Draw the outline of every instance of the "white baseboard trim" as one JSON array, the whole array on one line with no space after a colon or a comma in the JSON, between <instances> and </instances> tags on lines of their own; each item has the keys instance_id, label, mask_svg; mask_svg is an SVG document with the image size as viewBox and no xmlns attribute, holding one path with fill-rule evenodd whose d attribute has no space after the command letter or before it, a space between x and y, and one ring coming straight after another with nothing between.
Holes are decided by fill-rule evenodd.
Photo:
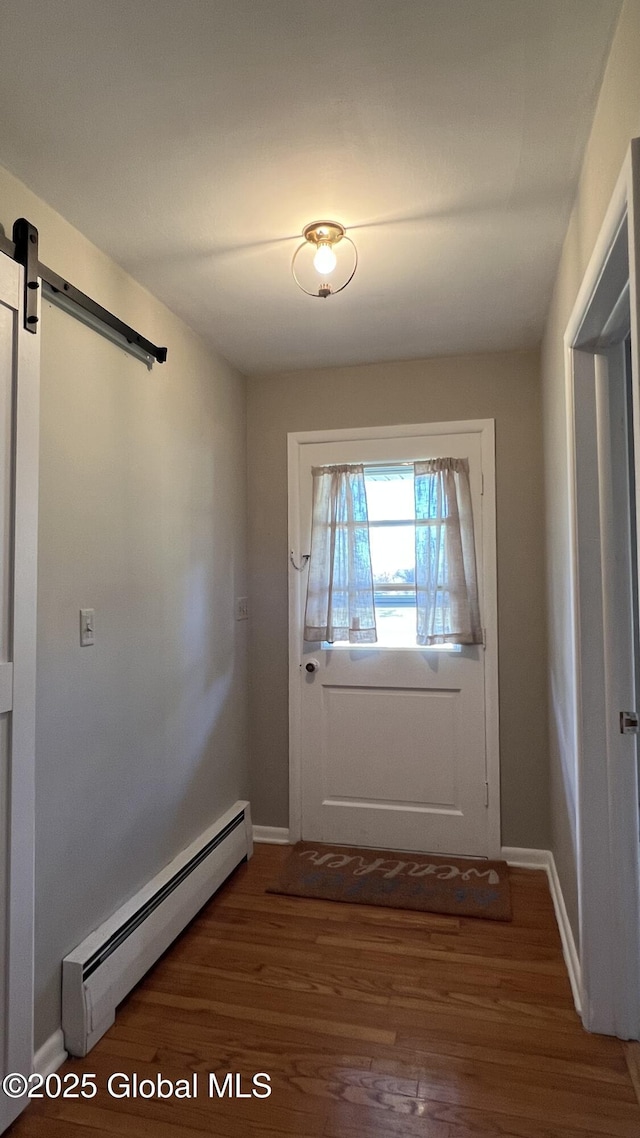
<instances>
[{"instance_id":1,"label":"white baseboard trim","mask_svg":"<svg viewBox=\"0 0 640 1138\"><path fill-rule=\"evenodd\" d=\"M575 1004L578 1014L582 1015L582 988L581 965L573 933L566 909L561 886L553 854L549 852L550 861L547 867L547 872L565 959L570 980Z\"/></svg>"},{"instance_id":2,"label":"white baseboard trim","mask_svg":"<svg viewBox=\"0 0 640 1138\"><path fill-rule=\"evenodd\" d=\"M33 1071L45 1077L55 1072L67 1058L68 1054L64 1046L64 1037L62 1029L57 1029L38 1050L34 1056L33 1065Z\"/></svg>"},{"instance_id":3,"label":"white baseboard trim","mask_svg":"<svg viewBox=\"0 0 640 1138\"><path fill-rule=\"evenodd\" d=\"M255 843L278 844L290 844L289 828L253 825L253 839Z\"/></svg>"},{"instance_id":4,"label":"white baseboard trim","mask_svg":"<svg viewBox=\"0 0 640 1138\"><path fill-rule=\"evenodd\" d=\"M501 856L511 866L519 868L524 868L547 869L549 862L552 857L551 851L540 849L533 849L514 847L502 847Z\"/></svg>"},{"instance_id":5,"label":"white baseboard trim","mask_svg":"<svg viewBox=\"0 0 640 1138\"><path fill-rule=\"evenodd\" d=\"M581 966L572 929L568 918L560 881L552 851L547 850L519 848L515 847L502 847L502 856L510 866L521 868L543 869L547 875L562 944L563 954L568 973L577 1014L582 1015L582 997Z\"/></svg>"}]
</instances>

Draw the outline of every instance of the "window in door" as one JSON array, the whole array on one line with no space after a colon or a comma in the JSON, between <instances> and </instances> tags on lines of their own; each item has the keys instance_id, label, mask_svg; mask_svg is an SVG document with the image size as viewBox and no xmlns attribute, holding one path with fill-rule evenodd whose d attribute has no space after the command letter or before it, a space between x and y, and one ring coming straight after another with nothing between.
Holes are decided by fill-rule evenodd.
<instances>
[{"instance_id":1,"label":"window in door","mask_svg":"<svg viewBox=\"0 0 640 1138\"><path fill-rule=\"evenodd\" d=\"M365 473L376 618L378 636L377 647L416 648L416 601L414 463L407 463L365 466ZM460 645L444 644L421 648L422 651L460 651Z\"/></svg>"}]
</instances>

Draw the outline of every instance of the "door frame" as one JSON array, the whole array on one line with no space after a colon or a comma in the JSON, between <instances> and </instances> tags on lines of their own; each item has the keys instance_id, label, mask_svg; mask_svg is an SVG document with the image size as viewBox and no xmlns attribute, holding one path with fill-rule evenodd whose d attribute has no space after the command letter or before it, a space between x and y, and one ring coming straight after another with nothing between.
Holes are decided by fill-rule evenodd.
<instances>
[{"instance_id":1,"label":"door frame","mask_svg":"<svg viewBox=\"0 0 640 1138\"><path fill-rule=\"evenodd\" d=\"M300 679L301 653L300 633L297 625L302 590L307 573L298 571L293 564L301 565L304 552L301 545L299 485L299 473L303 447L322 443L409 438L430 434L437 435L463 433L480 435L483 479L482 512L482 551L477 553L482 565L483 595L481 601L481 612L485 636L485 734L487 779L489 795L487 825L490 858L501 857L498 644L496 509L495 474L495 419L479 419L462 421L294 432L288 434L288 488L289 592L289 842L297 842L301 836L301 768L302 764Z\"/></svg>"},{"instance_id":2,"label":"door frame","mask_svg":"<svg viewBox=\"0 0 640 1138\"><path fill-rule=\"evenodd\" d=\"M9 295L16 314L13 384L14 400L13 475L13 576L11 598L13 686L7 827L7 931L4 981L7 1003L5 1070L28 1076L33 1070L35 789L36 636L40 338L25 330L23 323L23 268L8 257L0 256L0 286L3 296ZM18 1116L27 1100L3 1101L0 1128Z\"/></svg>"},{"instance_id":3,"label":"door frame","mask_svg":"<svg viewBox=\"0 0 640 1138\"><path fill-rule=\"evenodd\" d=\"M636 498L636 521L640 520L640 381L638 272L640 268L640 138L632 141L564 335L567 419L570 561L571 661L573 695L571 711L574 740L576 800L576 846L583 1025L589 1030L631 1039L640 1037L640 851L638 837L638 770L622 747L612 745L605 726L615 710L608 707L607 690L616 665L612 641L608 640L605 583L614 552L607 547L606 515L601 514L605 460L598 452L598 429L603 411L597 397L608 346L619 341L622 311L630 311Z\"/></svg>"}]
</instances>

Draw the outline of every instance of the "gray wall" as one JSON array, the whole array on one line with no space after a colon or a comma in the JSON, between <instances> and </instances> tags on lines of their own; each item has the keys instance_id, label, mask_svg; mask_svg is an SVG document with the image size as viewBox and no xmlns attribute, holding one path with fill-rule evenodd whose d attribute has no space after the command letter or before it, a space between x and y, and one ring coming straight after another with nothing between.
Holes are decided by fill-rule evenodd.
<instances>
[{"instance_id":1,"label":"gray wall","mask_svg":"<svg viewBox=\"0 0 640 1138\"><path fill-rule=\"evenodd\" d=\"M552 846L570 921L578 939L578 914L576 854L576 742L574 737L572 713L575 691L572 656L568 486L567 423L563 335L631 138L640 133L640 69L638 65L638 46L640 42L640 2L628 0L623 7L607 65L584 162L581 179L565 242L551 301L542 352L544 444L546 488L547 606L549 618L549 653L550 771Z\"/></svg>"},{"instance_id":2,"label":"gray wall","mask_svg":"<svg viewBox=\"0 0 640 1138\"><path fill-rule=\"evenodd\" d=\"M26 215L40 227L43 259L158 343L169 345L168 362L150 371L101 337L46 303L43 307L38 626L36 797L36 1047L60 1026L60 959L237 799L247 795L246 623L234 622L234 595L246 592L245 380L214 355L177 319L11 176L0 170L1 221L8 231L15 216ZM96 608L96 645L79 648L79 607Z\"/></svg>"},{"instance_id":3,"label":"gray wall","mask_svg":"<svg viewBox=\"0 0 640 1138\"><path fill-rule=\"evenodd\" d=\"M257 376L248 381L248 463L251 627L250 636L250 740L254 821L263 825L288 826L287 501L287 432L292 431L480 418L496 419L499 624L503 844L546 848L549 842L546 727L546 668L539 358L537 352L514 352Z\"/></svg>"}]
</instances>

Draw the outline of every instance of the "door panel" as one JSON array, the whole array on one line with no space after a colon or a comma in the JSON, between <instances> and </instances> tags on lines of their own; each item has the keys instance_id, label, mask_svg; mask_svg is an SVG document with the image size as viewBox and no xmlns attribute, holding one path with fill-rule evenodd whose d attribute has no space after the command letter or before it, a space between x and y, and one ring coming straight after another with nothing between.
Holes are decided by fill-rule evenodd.
<instances>
[{"instance_id":1,"label":"door panel","mask_svg":"<svg viewBox=\"0 0 640 1138\"><path fill-rule=\"evenodd\" d=\"M0 258L0 1042L1 1076L15 1072L28 1077L33 1064L33 912L36 570L38 451L38 391L39 339L22 328L22 271L3 254ZM10 1100L0 1089L0 1133L4 1130L26 1105L25 1098Z\"/></svg>"},{"instance_id":2,"label":"door panel","mask_svg":"<svg viewBox=\"0 0 640 1138\"><path fill-rule=\"evenodd\" d=\"M6 304L0 302L0 661L8 659L10 647L10 619L12 538L13 460L13 426L14 404L13 373L16 312Z\"/></svg>"},{"instance_id":3,"label":"door panel","mask_svg":"<svg viewBox=\"0 0 640 1138\"><path fill-rule=\"evenodd\" d=\"M10 859L9 840L11 811L10 794L10 768L11 758L9 725L13 694L12 687L11 664L6 662L10 654L11 550L12 546L11 515L13 447L14 377L14 361L17 312L17 293L12 290L10 281L6 295L0 294L0 663L0 756L0 872L1 876L0 903L0 970L5 983L0 990L0 1043L2 1059L2 1078L8 1070L8 997L6 981L9 956L9 941ZM0 1090L0 1130L4 1129L16 1112ZM17 276L15 266L12 276Z\"/></svg>"},{"instance_id":4,"label":"door panel","mask_svg":"<svg viewBox=\"0 0 640 1138\"><path fill-rule=\"evenodd\" d=\"M306 580L304 573L293 609L292 650L296 650L297 691L292 687L293 699L300 699L299 740L301 796L301 835L305 840L482 856L491 854L487 816L487 785L484 647L477 645L442 650L425 648L303 644L302 633ZM363 439L300 446L297 493L301 552L308 551L311 522L311 466L348 462L390 463L442 456L469 458L482 611L483 587L482 445L479 432L443 433L405 438ZM309 674L304 666L312 659L318 668Z\"/></svg>"},{"instance_id":5,"label":"door panel","mask_svg":"<svg viewBox=\"0 0 640 1138\"><path fill-rule=\"evenodd\" d=\"M345 797L364 805L360 765L367 765L367 803L376 805L407 800L422 808L455 808L458 741L456 723L460 700L460 691L418 689L344 688L324 686L323 756L324 796L328 802ZM425 738L429 739L434 761L428 764L421 760ZM397 769L402 770L402 786L398 782ZM345 762L347 756L354 761Z\"/></svg>"}]
</instances>

